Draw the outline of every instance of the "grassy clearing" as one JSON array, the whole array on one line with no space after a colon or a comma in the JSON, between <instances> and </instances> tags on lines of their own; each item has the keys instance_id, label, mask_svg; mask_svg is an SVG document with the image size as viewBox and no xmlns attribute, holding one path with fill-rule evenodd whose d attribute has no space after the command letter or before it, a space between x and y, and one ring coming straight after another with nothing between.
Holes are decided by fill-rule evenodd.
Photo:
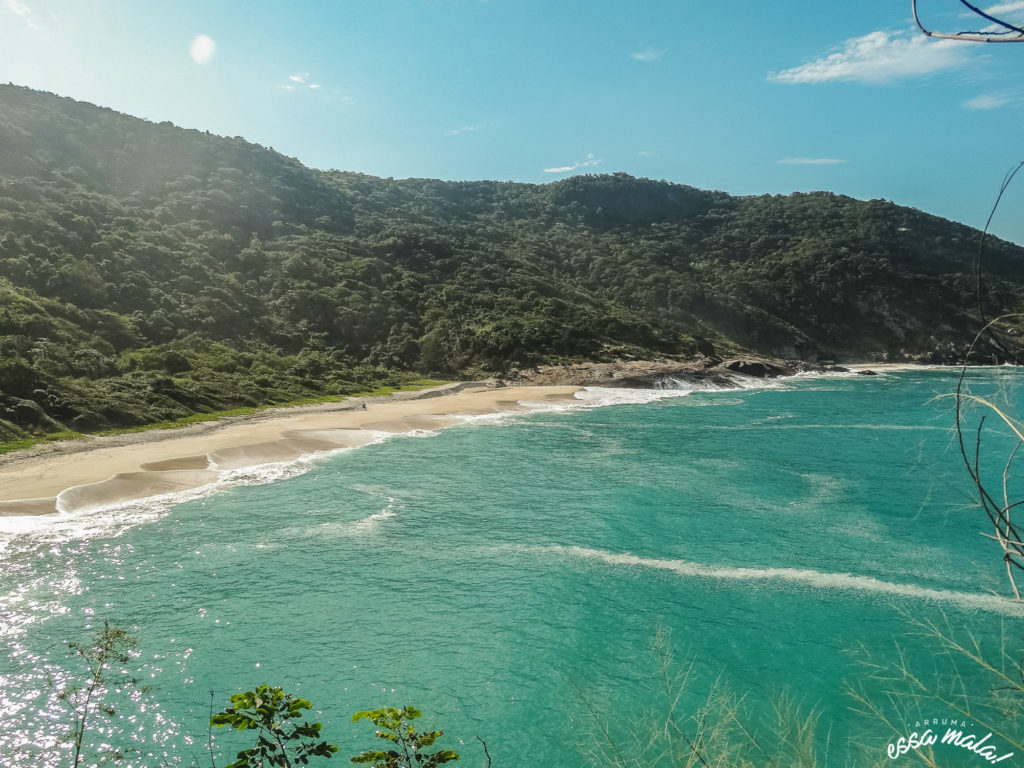
<instances>
[{"instance_id":1,"label":"grassy clearing","mask_svg":"<svg viewBox=\"0 0 1024 768\"><path fill-rule=\"evenodd\" d=\"M0 454L5 454L14 451L26 449L38 444L66 440L79 439L87 436L80 433L70 430L65 430L61 431L39 436L33 436L22 438L16 440L0 443Z\"/></svg>"},{"instance_id":2,"label":"grassy clearing","mask_svg":"<svg viewBox=\"0 0 1024 768\"><path fill-rule=\"evenodd\" d=\"M64 440L80 439L91 435L103 436L145 432L153 430L162 430L175 429L195 424L213 421L231 417L251 415L266 410L296 406L343 401L347 399L385 396L398 392L417 391L449 383L448 381L427 379L418 379L398 387L385 386L363 392L346 395L326 395L252 407L243 407L204 413L197 413L178 419L124 428L109 429L87 434L66 430L49 434L22 438L0 444L0 454L26 449L38 444Z\"/></svg>"}]
</instances>

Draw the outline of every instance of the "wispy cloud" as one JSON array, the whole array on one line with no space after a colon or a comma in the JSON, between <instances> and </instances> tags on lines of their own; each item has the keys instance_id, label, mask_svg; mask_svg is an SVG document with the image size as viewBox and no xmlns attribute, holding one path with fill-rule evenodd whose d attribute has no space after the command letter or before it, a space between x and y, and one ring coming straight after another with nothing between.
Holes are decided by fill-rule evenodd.
<instances>
[{"instance_id":1,"label":"wispy cloud","mask_svg":"<svg viewBox=\"0 0 1024 768\"><path fill-rule=\"evenodd\" d=\"M571 165L547 168L543 169L543 173L567 173L582 168L595 167L601 164L603 160L595 158L592 153L588 153L585 160L576 162Z\"/></svg>"},{"instance_id":2,"label":"wispy cloud","mask_svg":"<svg viewBox=\"0 0 1024 768\"><path fill-rule=\"evenodd\" d=\"M776 164L789 165L833 165L846 163L847 161L843 159L833 158L792 157L788 157L776 161Z\"/></svg>"},{"instance_id":3,"label":"wispy cloud","mask_svg":"<svg viewBox=\"0 0 1024 768\"><path fill-rule=\"evenodd\" d=\"M921 76L960 66L969 58L971 47L955 41L941 40L935 41L912 31L898 32L876 31L864 36L847 40L835 52L793 68L769 73L768 81L793 84L846 81L881 84L904 78Z\"/></svg>"},{"instance_id":4,"label":"wispy cloud","mask_svg":"<svg viewBox=\"0 0 1024 768\"><path fill-rule=\"evenodd\" d=\"M38 31L42 29L37 20L37 16L30 6L21 0L6 0L6 7L12 13L22 19L26 26L33 30Z\"/></svg>"},{"instance_id":5,"label":"wispy cloud","mask_svg":"<svg viewBox=\"0 0 1024 768\"><path fill-rule=\"evenodd\" d=\"M300 89L320 90L323 86L319 83L313 82L309 82L310 73L304 73L292 74L287 76L288 83L278 86L285 90L292 91Z\"/></svg>"},{"instance_id":6,"label":"wispy cloud","mask_svg":"<svg viewBox=\"0 0 1024 768\"><path fill-rule=\"evenodd\" d=\"M442 134L446 137L450 137L458 135L465 133L471 133L477 130L476 126L468 125L463 127L447 130Z\"/></svg>"},{"instance_id":7,"label":"wispy cloud","mask_svg":"<svg viewBox=\"0 0 1024 768\"><path fill-rule=\"evenodd\" d=\"M1019 11L1024 11L1024 2L1018 1L999 4L984 10L991 15L996 15L1002 13L1007 13Z\"/></svg>"},{"instance_id":8,"label":"wispy cloud","mask_svg":"<svg viewBox=\"0 0 1024 768\"><path fill-rule=\"evenodd\" d=\"M657 49L652 46L650 46L640 51L634 52L629 54L630 57L636 60L649 63L659 60L668 52L668 49Z\"/></svg>"},{"instance_id":9,"label":"wispy cloud","mask_svg":"<svg viewBox=\"0 0 1024 768\"><path fill-rule=\"evenodd\" d=\"M216 44L214 40L205 34L200 34L193 39L190 46L190 56L197 64L206 65L213 56L216 50Z\"/></svg>"},{"instance_id":10,"label":"wispy cloud","mask_svg":"<svg viewBox=\"0 0 1024 768\"><path fill-rule=\"evenodd\" d=\"M999 20L1018 27L1024 24L1024 1L1018 0L1012 0L1008 2L999 3L988 8L982 9L984 13ZM978 23L984 20L979 15L972 12L958 14L961 19L973 19L975 23L970 28L985 33L1014 34L1001 24L987 24L979 28Z\"/></svg>"},{"instance_id":11,"label":"wispy cloud","mask_svg":"<svg viewBox=\"0 0 1024 768\"><path fill-rule=\"evenodd\" d=\"M1010 97L999 94L982 94L963 102L962 106L974 110L988 110L997 108L1006 105L1011 101Z\"/></svg>"},{"instance_id":12,"label":"wispy cloud","mask_svg":"<svg viewBox=\"0 0 1024 768\"><path fill-rule=\"evenodd\" d=\"M1024 3L1020 0L1012 0L1014 1L1001 3L984 9L984 12L990 15L999 17L1024 11ZM960 18L977 18L977 15L973 13L961 13Z\"/></svg>"}]
</instances>

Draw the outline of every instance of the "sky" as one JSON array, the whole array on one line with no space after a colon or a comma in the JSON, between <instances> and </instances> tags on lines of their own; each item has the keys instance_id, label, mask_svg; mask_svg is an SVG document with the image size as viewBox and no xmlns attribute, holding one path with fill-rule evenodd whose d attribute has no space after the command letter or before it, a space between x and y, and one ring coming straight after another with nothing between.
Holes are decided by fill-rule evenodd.
<instances>
[{"instance_id":1,"label":"sky","mask_svg":"<svg viewBox=\"0 0 1024 768\"><path fill-rule=\"evenodd\" d=\"M883 198L982 228L1005 174L1024 158L1024 43L991 45L927 39L913 25L910 0L652 1L558 0L145 0L0 0L0 79L135 115L263 144L315 168L350 170L381 176L546 183L576 174L622 172L741 195L826 190L863 199ZM1024 171L1003 199L990 231L1024 245ZM918 0L923 22L940 32L980 28L957 0ZM1008 20L1024 24L1024 1L1001 0L991 7Z\"/></svg>"}]
</instances>

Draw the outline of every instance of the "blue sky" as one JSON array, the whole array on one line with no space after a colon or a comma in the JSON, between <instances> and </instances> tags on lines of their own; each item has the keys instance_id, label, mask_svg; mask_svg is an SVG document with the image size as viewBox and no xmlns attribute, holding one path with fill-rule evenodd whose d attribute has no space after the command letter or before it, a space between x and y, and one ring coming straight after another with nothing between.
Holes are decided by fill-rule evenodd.
<instances>
[{"instance_id":1,"label":"blue sky","mask_svg":"<svg viewBox=\"0 0 1024 768\"><path fill-rule=\"evenodd\" d=\"M982 227L1005 172L1023 158L1024 46L930 41L912 29L909 0L673 2L606 2L599 0L293 0L289 2L164 0L0 0L0 79L110 107L129 114L255 141L316 167L359 171L381 176L550 182L576 173L627 173L742 194L827 190L863 198L883 198ZM1024 182L1023 178L1006 195L991 229L1000 235L1024 244ZM976 27L956 0L919 0L926 22L942 31ZM1001 0L1001 14L1024 21L1024 2Z\"/></svg>"}]
</instances>

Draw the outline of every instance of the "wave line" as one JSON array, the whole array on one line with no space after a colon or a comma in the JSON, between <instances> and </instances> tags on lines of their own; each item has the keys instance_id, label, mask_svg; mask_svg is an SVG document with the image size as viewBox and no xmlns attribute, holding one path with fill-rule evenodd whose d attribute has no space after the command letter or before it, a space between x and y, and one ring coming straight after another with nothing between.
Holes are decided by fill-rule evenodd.
<instances>
[{"instance_id":1,"label":"wave line","mask_svg":"<svg viewBox=\"0 0 1024 768\"><path fill-rule=\"evenodd\" d=\"M628 553L617 553L577 546L552 545L540 547L524 547L524 551L600 561L610 565L638 567L672 572L682 577L735 581L779 581L825 589L854 591L950 603L969 610L983 610L1018 617L1024 616L1024 605L998 596L928 588L915 585L890 582L867 576L783 567L767 567L763 568L709 565L678 559L645 558Z\"/></svg>"}]
</instances>

